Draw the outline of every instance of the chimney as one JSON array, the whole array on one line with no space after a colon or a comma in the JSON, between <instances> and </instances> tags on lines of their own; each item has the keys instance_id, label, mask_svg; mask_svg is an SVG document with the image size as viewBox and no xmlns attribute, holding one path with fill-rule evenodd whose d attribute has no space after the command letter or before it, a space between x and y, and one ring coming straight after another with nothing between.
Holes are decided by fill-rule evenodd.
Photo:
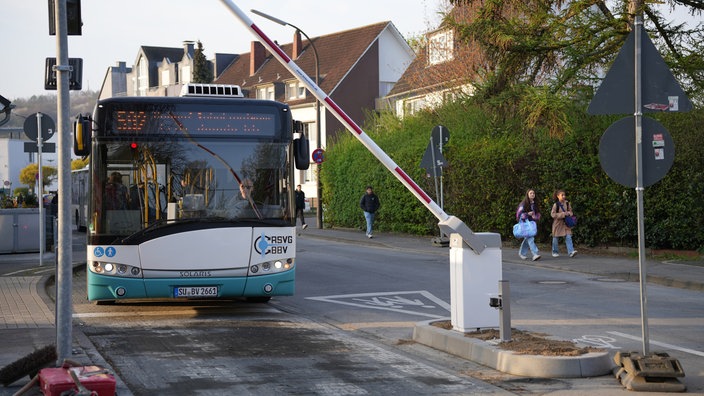
<instances>
[{"instance_id":1,"label":"chimney","mask_svg":"<svg viewBox=\"0 0 704 396\"><path fill-rule=\"evenodd\" d=\"M300 30L296 30L294 34L293 42L292 47L292 59L296 60L302 52L303 48Z\"/></svg>"},{"instance_id":2,"label":"chimney","mask_svg":"<svg viewBox=\"0 0 704 396\"><path fill-rule=\"evenodd\" d=\"M191 58L193 58L194 52L194 42L192 41L183 41L184 54L186 54Z\"/></svg>"},{"instance_id":3,"label":"chimney","mask_svg":"<svg viewBox=\"0 0 704 396\"><path fill-rule=\"evenodd\" d=\"M266 50L264 46L260 42L256 41L251 41L250 66L250 76L253 76L256 72L263 64L266 58Z\"/></svg>"}]
</instances>

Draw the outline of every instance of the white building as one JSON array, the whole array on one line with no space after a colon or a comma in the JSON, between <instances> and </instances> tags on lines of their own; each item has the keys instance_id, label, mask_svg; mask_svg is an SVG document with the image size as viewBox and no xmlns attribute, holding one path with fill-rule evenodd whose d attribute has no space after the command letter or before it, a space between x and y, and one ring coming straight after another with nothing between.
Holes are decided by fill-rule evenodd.
<instances>
[{"instance_id":1,"label":"white building","mask_svg":"<svg viewBox=\"0 0 704 396\"><path fill-rule=\"evenodd\" d=\"M17 128L0 128L0 185L6 194L12 194L13 189L26 186L20 183L19 178L20 171L31 163L36 162L36 153L24 153L24 142L28 141L22 130Z\"/></svg>"}]
</instances>

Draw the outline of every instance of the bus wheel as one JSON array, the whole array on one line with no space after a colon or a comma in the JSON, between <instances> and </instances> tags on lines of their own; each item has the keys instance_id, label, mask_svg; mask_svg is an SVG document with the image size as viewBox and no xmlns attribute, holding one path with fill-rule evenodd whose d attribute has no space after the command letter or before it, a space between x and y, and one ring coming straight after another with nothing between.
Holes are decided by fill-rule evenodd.
<instances>
[{"instance_id":1,"label":"bus wheel","mask_svg":"<svg viewBox=\"0 0 704 396\"><path fill-rule=\"evenodd\" d=\"M97 306L104 305L113 305L115 304L115 300L97 300L96 302L95 300L95 305L99 305Z\"/></svg>"},{"instance_id":2,"label":"bus wheel","mask_svg":"<svg viewBox=\"0 0 704 396\"><path fill-rule=\"evenodd\" d=\"M270 301L271 297L267 296L263 297L247 297L246 300L247 302L252 303L266 303Z\"/></svg>"}]
</instances>

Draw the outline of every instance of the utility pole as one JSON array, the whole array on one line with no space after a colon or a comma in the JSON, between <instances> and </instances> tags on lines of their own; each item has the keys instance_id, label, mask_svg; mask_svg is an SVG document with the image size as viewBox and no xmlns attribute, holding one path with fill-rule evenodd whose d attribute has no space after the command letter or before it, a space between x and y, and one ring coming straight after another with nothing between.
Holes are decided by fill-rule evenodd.
<instances>
[{"instance_id":1,"label":"utility pole","mask_svg":"<svg viewBox=\"0 0 704 396\"><path fill-rule=\"evenodd\" d=\"M57 365L62 364L63 360L72 357L72 272L71 263L72 251L69 207L71 200L70 175L71 146L72 142L69 116L70 108L69 85L71 68L69 65L67 35L67 0L55 0L54 19L56 23L56 41L57 63L54 67L57 77L57 107L58 151L58 190L59 194L58 207L58 242L57 251L58 263L56 273L57 285L56 308L56 327Z\"/></svg>"}]
</instances>

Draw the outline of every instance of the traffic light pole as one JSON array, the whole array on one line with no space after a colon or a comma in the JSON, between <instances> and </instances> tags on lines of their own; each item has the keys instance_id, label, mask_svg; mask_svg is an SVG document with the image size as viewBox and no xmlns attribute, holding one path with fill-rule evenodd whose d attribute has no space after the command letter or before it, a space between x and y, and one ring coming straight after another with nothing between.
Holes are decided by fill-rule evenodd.
<instances>
[{"instance_id":1,"label":"traffic light pole","mask_svg":"<svg viewBox=\"0 0 704 396\"><path fill-rule=\"evenodd\" d=\"M70 111L69 82L71 69L69 65L67 37L67 0L56 0L54 13L57 31L56 37L57 65L55 69L57 76L57 105L58 153L58 236L57 253L58 263L56 273L57 284L56 307L56 331L57 365L61 365L64 359L72 357L72 302L71 298L72 288L72 255L70 211L71 194L70 181L70 170L71 148L72 141L69 115Z\"/></svg>"}]
</instances>

